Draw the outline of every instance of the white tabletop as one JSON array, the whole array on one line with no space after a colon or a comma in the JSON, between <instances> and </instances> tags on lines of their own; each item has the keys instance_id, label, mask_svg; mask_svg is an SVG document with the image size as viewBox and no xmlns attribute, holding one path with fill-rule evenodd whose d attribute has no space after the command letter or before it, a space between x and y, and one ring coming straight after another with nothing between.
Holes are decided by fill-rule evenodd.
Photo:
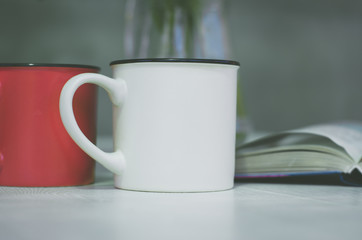
<instances>
[{"instance_id":1,"label":"white tabletop","mask_svg":"<svg viewBox=\"0 0 362 240\"><path fill-rule=\"evenodd\" d=\"M89 240L158 239L205 239L209 240L248 239L362 239L362 188L337 186L292 184L236 183L234 189L226 191L203 193L154 193L127 191L113 188L112 174L97 164L95 183L88 186L48 188L30 188L0 187L0 240L44 239ZM111 144L104 140L104 149Z\"/></svg>"},{"instance_id":2,"label":"white tabletop","mask_svg":"<svg viewBox=\"0 0 362 240\"><path fill-rule=\"evenodd\" d=\"M150 193L120 190L113 188L112 175L97 165L96 183L91 185L76 187L44 188L28 188L0 187L0 239L8 240L39 239L160 239L288 239L362 239L362 188L352 187L314 185L237 183L233 190L207 193Z\"/></svg>"}]
</instances>

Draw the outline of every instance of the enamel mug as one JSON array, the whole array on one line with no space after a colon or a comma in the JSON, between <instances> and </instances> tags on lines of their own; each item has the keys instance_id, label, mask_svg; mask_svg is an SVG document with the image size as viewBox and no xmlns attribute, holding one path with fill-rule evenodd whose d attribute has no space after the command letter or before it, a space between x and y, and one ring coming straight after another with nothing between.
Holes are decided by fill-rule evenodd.
<instances>
[{"instance_id":1,"label":"enamel mug","mask_svg":"<svg viewBox=\"0 0 362 240\"><path fill-rule=\"evenodd\" d=\"M114 61L110 64L113 70L113 78L94 73L83 73L71 78L65 85L62 91L60 99L60 112L63 123L69 134L73 139L84 151L114 174L114 183L117 188L140 191L171 192L196 192L225 190L233 187L235 158L236 102L238 62L223 60L197 59L133 59ZM107 91L113 104L113 122L114 152L104 152L92 143L82 132L79 128L74 117L72 106L73 97L77 89L87 82L98 85Z\"/></svg>"},{"instance_id":2,"label":"enamel mug","mask_svg":"<svg viewBox=\"0 0 362 240\"><path fill-rule=\"evenodd\" d=\"M0 64L0 186L40 187L71 186L89 184L94 181L94 160L82 151L69 136L62 123L58 109L61 90L69 78L82 73L98 73L98 67L84 65L62 64L8 63L10 64ZM97 86L88 84L81 87L74 97L73 105L74 113L80 128L91 142L96 142L96 114Z\"/></svg>"}]
</instances>

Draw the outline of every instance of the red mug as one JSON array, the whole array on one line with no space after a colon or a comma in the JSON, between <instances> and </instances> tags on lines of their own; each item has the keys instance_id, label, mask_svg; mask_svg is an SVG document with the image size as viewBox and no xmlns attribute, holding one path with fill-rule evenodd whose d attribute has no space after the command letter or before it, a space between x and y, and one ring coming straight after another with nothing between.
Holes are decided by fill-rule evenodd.
<instances>
[{"instance_id":1,"label":"red mug","mask_svg":"<svg viewBox=\"0 0 362 240\"><path fill-rule=\"evenodd\" d=\"M70 137L62 124L59 112L59 99L62 88L69 78L81 73L95 73L99 71L98 67L82 65L66 64L0 64L0 186L9 186L45 187L56 186L69 186L91 184L94 180L94 172L95 164L93 160L79 148ZM95 85L88 84L79 89L76 94L73 103L76 120L85 135L95 144L96 138L96 111L97 89Z\"/></svg>"}]
</instances>

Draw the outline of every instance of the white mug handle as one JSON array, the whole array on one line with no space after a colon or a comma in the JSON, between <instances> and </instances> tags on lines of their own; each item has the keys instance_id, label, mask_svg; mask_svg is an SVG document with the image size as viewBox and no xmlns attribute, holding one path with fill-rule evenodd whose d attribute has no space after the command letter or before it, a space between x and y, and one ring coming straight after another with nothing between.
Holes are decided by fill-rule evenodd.
<instances>
[{"instance_id":1,"label":"white mug handle","mask_svg":"<svg viewBox=\"0 0 362 240\"><path fill-rule=\"evenodd\" d=\"M126 164L123 153L118 148L113 152L108 153L100 149L95 145L83 134L78 125L75 118L72 104L74 95L77 89L82 85L86 83L96 84L105 89L108 93L113 105L119 107L126 96L127 91L126 82L122 79L113 79L100 74L92 73L84 73L72 77L64 86L61 93L59 105L61 118L65 128L71 137L79 146L82 150L109 170L115 174L120 175L124 169Z\"/></svg>"}]
</instances>

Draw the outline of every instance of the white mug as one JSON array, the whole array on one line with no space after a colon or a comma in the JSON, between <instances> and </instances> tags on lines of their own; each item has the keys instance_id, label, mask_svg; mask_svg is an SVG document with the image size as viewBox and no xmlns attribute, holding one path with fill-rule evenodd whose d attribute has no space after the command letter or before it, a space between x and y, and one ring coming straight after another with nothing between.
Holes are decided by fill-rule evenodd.
<instances>
[{"instance_id":1,"label":"white mug","mask_svg":"<svg viewBox=\"0 0 362 240\"><path fill-rule=\"evenodd\" d=\"M71 78L65 85L62 91L60 99L60 112L63 123L70 136L84 151L114 174L114 183L117 188L140 191L171 192L192 192L215 191L232 189L234 181L235 156L236 110L237 75L239 63L234 61L202 59L131 59L111 62L114 77L110 78L96 73L84 73ZM100 86L107 91L113 104L113 122L114 152L108 153L101 150L85 137L76 123L72 107L72 99L76 90L85 83L92 83Z\"/></svg>"}]
</instances>

